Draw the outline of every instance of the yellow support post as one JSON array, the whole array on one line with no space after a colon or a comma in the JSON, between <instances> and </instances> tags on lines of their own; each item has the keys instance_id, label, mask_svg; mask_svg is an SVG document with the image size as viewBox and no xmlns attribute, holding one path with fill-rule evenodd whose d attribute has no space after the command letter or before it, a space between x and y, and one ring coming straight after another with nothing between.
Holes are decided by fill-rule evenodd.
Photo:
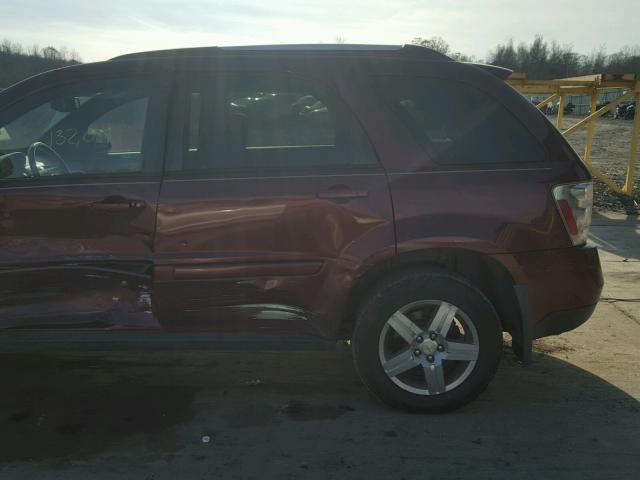
<instances>
[{"instance_id":1,"label":"yellow support post","mask_svg":"<svg viewBox=\"0 0 640 480\"><path fill-rule=\"evenodd\" d=\"M633 126L630 150L630 154L625 183L622 190L625 194L630 195L632 194L633 188L635 182L636 166L636 156L638 149L638 145L640 137L640 114L637 110L637 108L640 104L640 83L637 85L635 98L636 104L636 109Z\"/></svg>"},{"instance_id":2,"label":"yellow support post","mask_svg":"<svg viewBox=\"0 0 640 480\"><path fill-rule=\"evenodd\" d=\"M591 164L588 164L587 167L593 176L599 178L602 182L606 184L609 189L614 192L620 194L624 193L622 188L617 185L605 175L601 171Z\"/></svg>"},{"instance_id":3,"label":"yellow support post","mask_svg":"<svg viewBox=\"0 0 640 480\"><path fill-rule=\"evenodd\" d=\"M595 128L596 118L589 121L584 158L584 162L589 165L591 162L592 147ZM596 112L597 108L598 92L596 88L593 88L591 93L590 110L589 116L590 115Z\"/></svg>"},{"instance_id":4,"label":"yellow support post","mask_svg":"<svg viewBox=\"0 0 640 480\"><path fill-rule=\"evenodd\" d=\"M558 107L557 120L557 126L558 130L562 130L563 126L564 111L566 98L566 95L562 94L560 96L560 102Z\"/></svg>"}]
</instances>

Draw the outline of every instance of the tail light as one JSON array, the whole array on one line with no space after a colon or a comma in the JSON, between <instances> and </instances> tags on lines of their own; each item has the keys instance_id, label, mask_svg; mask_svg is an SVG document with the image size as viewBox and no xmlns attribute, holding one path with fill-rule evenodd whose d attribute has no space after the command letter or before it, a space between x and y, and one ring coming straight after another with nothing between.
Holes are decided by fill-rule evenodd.
<instances>
[{"instance_id":1,"label":"tail light","mask_svg":"<svg viewBox=\"0 0 640 480\"><path fill-rule=\"evenodd\" d=\"M567 231L574 245L581 245L586 243L592 215L593 195L593 183L590 181L586 182L582 182L559 185L553 188L553 195Z\"/></svg>"}]
</instances>

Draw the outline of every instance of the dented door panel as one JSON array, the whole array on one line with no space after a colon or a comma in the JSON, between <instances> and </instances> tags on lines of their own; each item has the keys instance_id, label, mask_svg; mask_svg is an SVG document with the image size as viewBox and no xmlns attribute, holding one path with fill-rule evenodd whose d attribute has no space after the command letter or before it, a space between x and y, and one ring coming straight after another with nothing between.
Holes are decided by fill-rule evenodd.
<instances>
[{"instance_id":1,"label":"dented door panel","mask_svg":"<svg viewBox=\"0 0 640 480\"><path fill-rule=\"evenodd\" d=\"M350 285L372 255L381 252L394 253L393 219L386 177L382 172L359 175L324 175L301 177L241 178L216 178L187 181L164 181L158 213L154 291L161 322L167 329L196 329L230 331L290 331L326 336L334 333L337 312L342 311ZM335 190L336 185L360 194L355 198L324 198L318 193Z\"/></svg>"},{"instance_id":2,"label":"dented door panel","mask_svg":"<svg viewBox=\"0 0 640 480\"><path fill-rule=\"evenodd\" d=\"M150 299L153 237L159 180L148 182L50 185L27 188L0 188L0 328L66 327L83 325L102 328L123 327L155 327L156 323L150 310ZM135 204L125 209L102 209L94 205L114 197L136 200Z\"/></svg>"}]
</instances>

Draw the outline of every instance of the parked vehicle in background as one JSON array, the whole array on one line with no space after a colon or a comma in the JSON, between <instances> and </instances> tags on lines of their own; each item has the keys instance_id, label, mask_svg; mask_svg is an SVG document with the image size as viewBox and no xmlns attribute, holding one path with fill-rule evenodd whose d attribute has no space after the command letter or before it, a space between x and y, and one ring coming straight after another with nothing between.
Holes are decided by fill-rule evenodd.
<instances>
[{"instance_id":1,"label":"parked vehicle in background","mask_svg":"<svg viewBox=\"0 0 640 480\"><path fill-rule=\"evenodd\" d=\"M547 104L545 112L548 116L549 115L557 114L560 106L560 102L551 103ZM563 112L565 115L572 114L575 109L575 105L569 101L564 107Z\"/></svg>"},{"instance_id":2,"label":"parked vehicle in background","mask_svg":"<svg viewBox=\"0 0 640 480\"><path fill-rule=\"evenodd\" d=\"M554 126L504 81L510 71L496 67L458 63L434 51L418 46L296 45L189 49L130 54L104 62L64 68L28 79L0 93L0 348L88 348L97 344L131 349L170 345L227 346L230 341L250 349L298 347L317 341L351 340L357 372L375 395L390 405L414 411L439 412L456 408L476 397L492 379L501 356L503 331L510 332L517 355L529 359L532 339L571 330L590 318L604 284L596 248L586 245L594 189L586 167Z\"/></svg>"},{"instance_id":3,"label":"parked vehicle in background","mask_svg":"<svg viewBox=\"0 0 640 480\"><path fill-rule=\"evenodd\" d=\"M575 105L573 103L569 102L565 105L564 110L564 114L572 114L575 109Z\"/></svg>"},{"instance_id":4,"label":"parked vehicle in background","mask_svg":"<svg viewBox=\"0 0 640 480\"><path fill-rule=\"evenodd\" d=\"M559 103L555 103L551 102L546 105L545 112L546 115L552 115L557 114L559 105Z\"/></svg>"},{"instance_id":5,"label":"parked vehicle in background","mask_svg":"<svg viewBox=\"0 0 640 480\"><path fill-rule=\"evenodd\" d=\"M630 101L628 102L622 102L615 108L614 113L614 118L619 119L633 119L635 115L635 101Z\"/></svg>"},{"instance_id":6,"label":"parked vehicle in background","mask_svg":"<svg viewBox=\"0 0 640 480\"><path fill-rule=\"evenodd\" d=\"M610 102L606 101L607 102L602 102L597 104L596 109L596 111L601 109L607 106ZM609 117L613 115L611 110L602 114L602 117ZM587 113L587 115L590 115L595 112L592 112L590 108Z\"/></svg>"}]
</instances>

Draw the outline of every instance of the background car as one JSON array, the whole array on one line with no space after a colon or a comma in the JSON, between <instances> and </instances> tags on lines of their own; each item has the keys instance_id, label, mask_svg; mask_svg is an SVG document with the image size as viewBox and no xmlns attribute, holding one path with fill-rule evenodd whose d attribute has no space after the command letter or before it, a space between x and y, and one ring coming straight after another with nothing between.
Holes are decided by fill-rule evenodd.
<instances>
[{"instance_id":1,"label":"background car","mask_svg":"<svg viewBox=\"0 0 640 480\"><path fill-rule=\"evenodd\" d=\"M635 115L635 102L629 101L631 102L622 102L615 108L614 113L614 118L619 119L633 119Z\"/></svg>"}]
</instances>

